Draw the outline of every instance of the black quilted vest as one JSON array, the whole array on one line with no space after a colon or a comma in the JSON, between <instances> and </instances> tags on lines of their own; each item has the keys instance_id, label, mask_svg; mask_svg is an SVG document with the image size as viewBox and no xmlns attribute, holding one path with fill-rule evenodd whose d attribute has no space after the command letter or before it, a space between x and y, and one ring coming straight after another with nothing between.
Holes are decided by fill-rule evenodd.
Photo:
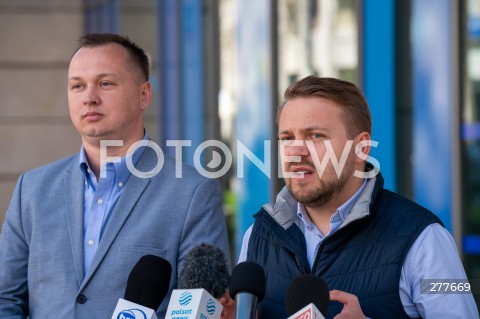
<instances>
[{"instance_id":1,"label":"black quilted vest","mask_svg":"<svg viewBox=\"0 0 480 319\"><path fill-rule=\"evenodd\" d=\"M351 222L323 240L318 251L314 265L310 270L306 255L306 246L303 234L295 223L287 229L282 228L263 207L255 216L255 220L248 246L247 260L260 264L265 270L267 284L265 297L259 306L259 319L271 318L275 319L288 318L284 306L285 291L291 280L299 274L313 273L324 279L328 284L330 290L337 289L354 294L358 297L364 314L370 318L409 318L402 306L399 294L399 285L401 270L405 257L416 238L429 224L441 222L434 214L411 201L383 188L383 178L378 174L372 194L369 215ZM328 318L332 318L342 310L342 305L337 302L330 302Z\"/></svg>"}]
</instances>

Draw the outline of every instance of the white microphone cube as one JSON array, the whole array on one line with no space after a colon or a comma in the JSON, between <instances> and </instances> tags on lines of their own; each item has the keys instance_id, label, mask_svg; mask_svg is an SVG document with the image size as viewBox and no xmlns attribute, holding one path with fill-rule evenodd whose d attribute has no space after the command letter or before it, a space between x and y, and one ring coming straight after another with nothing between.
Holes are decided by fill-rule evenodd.
<instances>
[{"instance_id":1,"label":"white microphone cube","mask_svg":"<svg viewBox=\"0 0 480 319\"><path fill-rule=\"evenodd\" d=\"M219 302L204 289L177 289L173 290L166 314L165 319L220 319L221 314L223 307Z\"/></svg>"},{"instance_id":2,"label":"white microphone cube","mask_svg":"<svg viewBox=\"0 0 480 319\"><path fill-rule=\"evenodd\" d=\"M325 318L313 303L311 303L306 306L298 311L294 314L287 318L290 319L325 319Z\"/></svg>"},{"instance_id":3,"label":"white microphone cube","mask_svg":"<svg viewBox=\"0 0 480 319\"><path fill-rule=\"evenodd\" d=\"M111 319L158 319L154 310L132 302L125 300L120 298L118 302L114 312Z\"/></svg>"}]
</instances>

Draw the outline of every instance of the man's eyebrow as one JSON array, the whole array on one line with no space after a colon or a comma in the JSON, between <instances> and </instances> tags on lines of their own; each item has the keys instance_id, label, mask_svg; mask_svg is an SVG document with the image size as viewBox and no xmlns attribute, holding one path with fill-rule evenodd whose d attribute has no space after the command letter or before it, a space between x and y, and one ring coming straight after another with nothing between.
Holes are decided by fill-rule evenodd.
<instances>
[{"instance_id":1,"label":"man's eyebrow","mask_svg":"<svg viewBox=\"0 0 480 319\"><path fill-rule=\"evenodd\" d=\"M101 73L97 75L96 74L96 78L103 78L109 76L118 77L118 75L114 73ZM69 78L69 82L71 80L80 80L83 78L80 76L73 76Z\"/></svg>"},{"instance_id":2,"label":"man's eyebrow","mask_svg":"<svg viewBox=\"0 0 480 319\"><path fill-rule=\"evenodd\" d=\"M302 132L306 132L313 131L317 130L326 132L330 132L330 129L324 127L318 126L308 126L310 127L306 127L299 130ZM284 134L289 133L292 131L289 129L284 129L286 130L278 131L278 134Z\"/></svg>"},{"instance_id":3,"label":"man's eyebrow","mask_svg":"<svg viewBox=\"0 0 480 319\"><path fill-rule=\"evenodd\" d=\"M304 128L303 131L312 131L317 130L326 132L330 132L330 129L326 127L318 126L314 125L316 126L312 126Z\"/></svg>"}]
</instances>

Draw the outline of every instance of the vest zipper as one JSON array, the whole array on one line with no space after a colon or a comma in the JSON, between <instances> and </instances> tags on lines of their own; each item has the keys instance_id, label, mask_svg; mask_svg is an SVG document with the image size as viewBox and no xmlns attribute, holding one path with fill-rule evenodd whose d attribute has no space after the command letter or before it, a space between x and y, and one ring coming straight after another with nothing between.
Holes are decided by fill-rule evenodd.
<instances>
[{"instance_id":1,"label":"vest zipper","mask_svg":"<svg viewBox=\"0 0 480 319\"><path fill-rule=\"evenodd\" d=\"M317 251L313 265L311 270L311 274L315 274L318 263L319 257L322 250L326 243L330 241L335 237L344 232L353 225L361 221L367 217L361 217L361 218L354 220L344 227L340 229L335 232L330 236L329 236L322 241Z\"/></svg>"},{"instance_id":2,"label":"vest zipper","mask_svg":"<svg viewBox=\"0 0 480 319\"><path fill-rule=\"evenodd\" d=\"M315 274L316 269L317 267L318 261L320 254L321 251L324 245L331 237L327 237L329 238L324 239L320 245L317 251L313 265L311 270L311 274Z\"/></svg>"}]
</instances>

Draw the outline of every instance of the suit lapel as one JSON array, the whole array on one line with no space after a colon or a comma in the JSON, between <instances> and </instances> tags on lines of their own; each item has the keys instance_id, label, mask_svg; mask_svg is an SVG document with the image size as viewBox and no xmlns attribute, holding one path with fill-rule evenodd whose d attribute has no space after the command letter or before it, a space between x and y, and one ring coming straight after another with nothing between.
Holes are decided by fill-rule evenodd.
<instances>
[{"instance_id":1,"label":"suit lapel","mask_svg":"<svg viewBox=\"0 0 480 319\"><path fill-rule=\"evenodd\" d=\"M69 168L67 169L64 181L65 194L67 227L71 244L75 271L79 286L80 286L83 280L84 267L83 244L83 226L84 222L83 218L84 214L84 186L85 180L78 165L78 156L72 160Z\"/></svg>"},{"instance_id":2,"label":"suit lapel","mask_svg":"<svg viewBox=\"0 0 480 319\"><path fill-rule=\"evenodd\" d=\"M115 207L112 212L99 245L88 272L85 277L81 289L86 285L101 263L131 212L147 186L150 182L150 179L146 178L139 178L132 174L129 178L121 195ZM147 147L144 153L137 164L138 169L143 172L149 170L149 167L156 166L156 155L152 156L152 151Z\"/></svg>"}]
</instances>

